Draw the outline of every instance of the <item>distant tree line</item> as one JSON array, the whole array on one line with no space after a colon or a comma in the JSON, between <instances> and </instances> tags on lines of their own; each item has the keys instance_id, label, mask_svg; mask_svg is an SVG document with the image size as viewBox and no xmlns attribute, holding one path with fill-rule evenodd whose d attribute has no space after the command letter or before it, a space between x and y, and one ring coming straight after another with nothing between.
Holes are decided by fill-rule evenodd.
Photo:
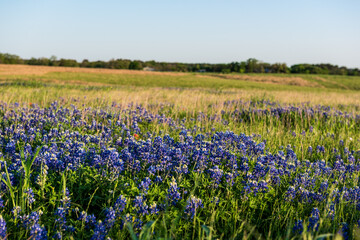
<instances>
[{"instance_id":1,"label":"distant tree line","mask_svg":"<svg viewBox=\"0 0 360 240\"><path fill-rule=\"evenodd\" d=\"M330 64L296 64L289 67L284 63L276 63L272 64L263 62L253 58L240 62L233 62L226 64L193 63L174 63L166 62L146 61L123 59L112 59L108 61L90 61L86 59L81 62L71 59L58 59L54 56L47 58L39 58L23 59L16 55L4 53L4 54L0 53L0 63L5 64L24 64L31 65L54 66L74 67L93 68L124 69L141 70L147 67L148 70L161 71L192 72L205 72L228 73L236 72L237 73L284 73L319 74L345 75L358 76L360 75L360 70L357 68L348 68Z\"/></svg>"}]
</instances>

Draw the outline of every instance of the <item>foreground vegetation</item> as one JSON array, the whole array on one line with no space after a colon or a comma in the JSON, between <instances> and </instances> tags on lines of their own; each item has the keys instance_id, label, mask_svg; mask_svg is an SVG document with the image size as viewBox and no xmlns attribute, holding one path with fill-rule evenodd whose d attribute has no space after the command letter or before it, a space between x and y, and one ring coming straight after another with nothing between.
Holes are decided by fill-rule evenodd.
<instances>
[{"instance_id":1,"label":"foreground vegetation","mask_svg":"<svg viewBox=\"0 0 360 240\"><path fill-rule=\"evenodd\" d=\"M67 239L122 239L127 238L138 239L309 239L356 238L359 234L360 113L356 87L359 83L331 78L324 84L308 86L291 85L287 82L277 83L259 83L254 78L246 80L216 78L211 85L205 82L213 77L206 75L177 75L173 76L139 75L129 72L121 74L56 72L13 75L0 74L2 99L0 106L0 183L0 238L15 239L44 239L48 238ZM317 83L311 75L305 81L310 84ZM335 84L344 85L336 89Z\"/></svg>"}]
</instances>

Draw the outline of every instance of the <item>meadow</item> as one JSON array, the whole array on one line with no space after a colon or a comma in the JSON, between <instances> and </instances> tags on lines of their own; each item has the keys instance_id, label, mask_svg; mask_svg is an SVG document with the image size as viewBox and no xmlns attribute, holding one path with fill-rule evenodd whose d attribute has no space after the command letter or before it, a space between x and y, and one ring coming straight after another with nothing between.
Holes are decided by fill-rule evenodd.
<instances>
[{"instance_id":1,"label":"meadow","mask_svg":"<svg viewBox=\"0 0 360 240\"><path fill-rule=\"evenodd\" d=\"M360 239L360 234L360 77L320 75L179 73L10 65L0 65L0 239L285 239Z\"/></svg>"}]
</instances>

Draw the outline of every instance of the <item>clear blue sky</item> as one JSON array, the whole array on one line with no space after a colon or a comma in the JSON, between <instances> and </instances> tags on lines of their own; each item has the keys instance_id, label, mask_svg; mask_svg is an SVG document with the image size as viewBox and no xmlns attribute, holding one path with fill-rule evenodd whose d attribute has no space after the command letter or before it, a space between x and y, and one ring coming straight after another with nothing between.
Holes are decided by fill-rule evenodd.
<instances>
[{"instance_id":1,"label":"clear blue sky","mask_svg":"<svg viewBox=\"0 0 360 240\"><path fill-rule=\"evenodd\" d=\"M219 0L181 0L125 1L60 0L0 0L0 52L16 54L24 58L57 56L59 58L65 58L97 60L108 60L112 58L120 58L163 61L224 63L245 60L252 57L269 63L284 62L290 65L297 63L330 63L350 67L360 67L360 0L304 0L300 1L290 0L286 1L254 0L241 1Z\"/></svg>"}]
</instances>

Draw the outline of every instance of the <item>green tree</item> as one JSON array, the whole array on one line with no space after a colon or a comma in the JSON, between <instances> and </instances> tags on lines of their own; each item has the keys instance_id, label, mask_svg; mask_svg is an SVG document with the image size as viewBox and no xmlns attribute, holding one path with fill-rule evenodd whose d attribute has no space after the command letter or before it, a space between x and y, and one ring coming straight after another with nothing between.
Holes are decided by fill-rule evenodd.
<instances>
[{"instance_id":1,"label":"green tree","mask_svg":"<svg viewBox=\"0 0 360 240\"><path fill-rule=\"evenodd\" d=\"M129 64L129 69L134 70L139 70L143 69L142 63L140 61L134 60L136 61L131 61L130 66Z\"/></svg>"}]
</instances>

